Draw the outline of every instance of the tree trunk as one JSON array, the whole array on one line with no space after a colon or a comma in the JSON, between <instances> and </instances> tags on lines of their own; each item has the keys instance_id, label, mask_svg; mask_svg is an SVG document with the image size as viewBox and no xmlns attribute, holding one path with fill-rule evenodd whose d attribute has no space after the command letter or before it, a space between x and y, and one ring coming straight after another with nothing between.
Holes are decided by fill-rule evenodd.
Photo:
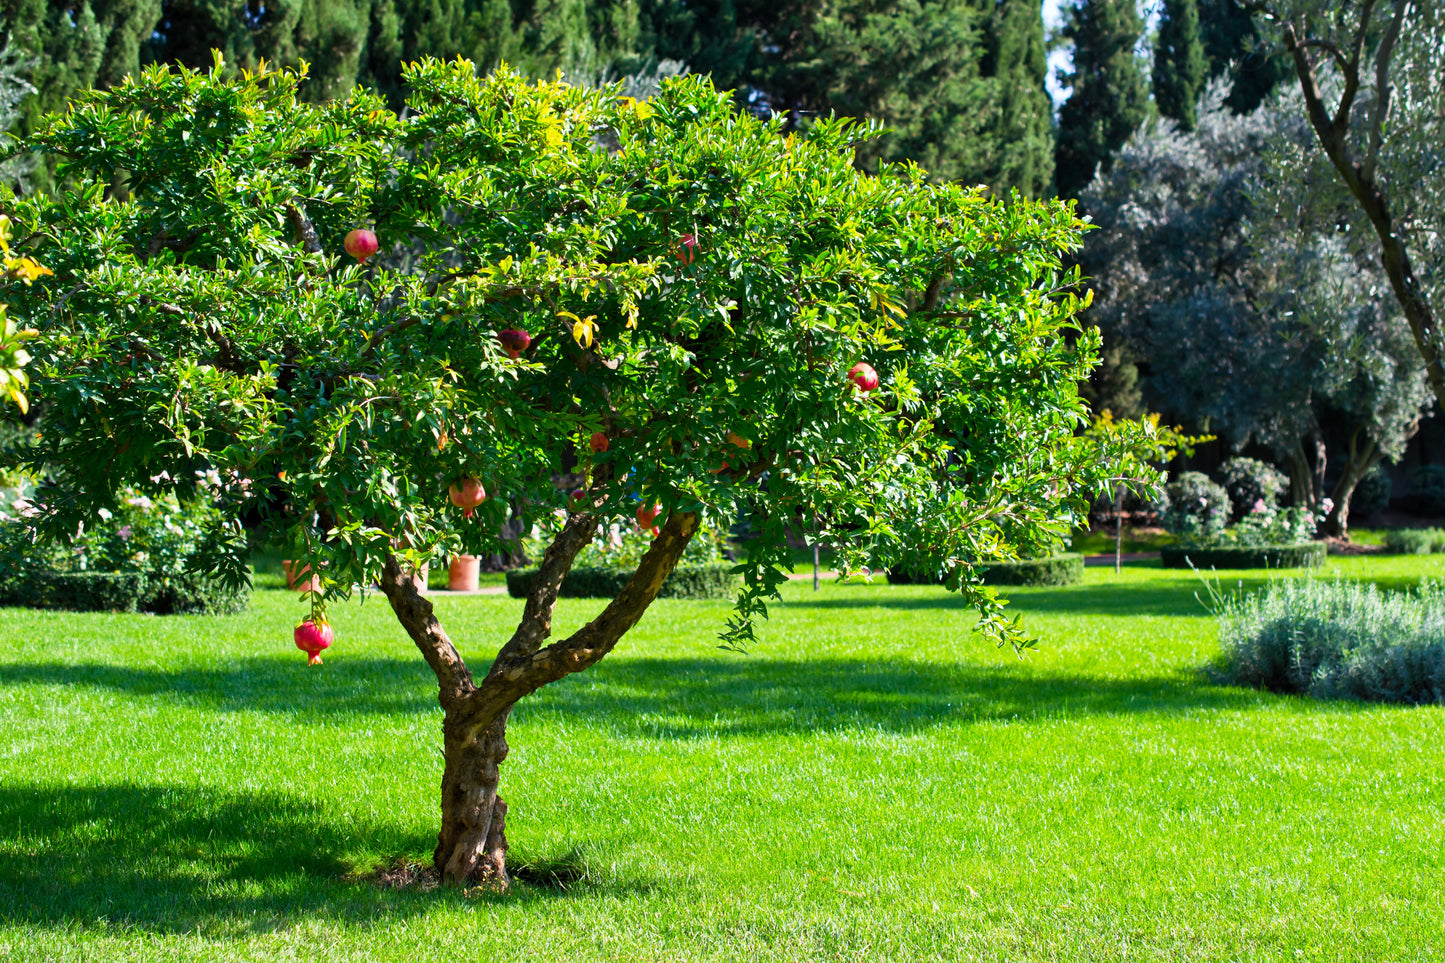
<instances>
[{"instance_id":1,"label":"tree trunk","mask_svg":"<svg viewBox=\"0 0 1445 963\"><path fill-rule=\"evenodd\" d=\"M464 727L444 722L444 767L441 804L441 827L433 859L434 865L443 879L489 882L505 889L509 884L505 856L507 845L505 834L506 803L498 793L500 765L509 753L504 731L511 710L506 710L481 734L473 735Z\"/></svg>"},{"instance_id":2,"label":"tree trunk","mask_svg":"<svg viewBox=\"0 0 1445 963\"><path fill-rule=\"evenodd\" d=\"M1326 534L1348 540L1348 520L1351 497L1360 480L1383 456L1374 441L1367 441L1363 451L1358 450L1355 439L1352 437L1348 459L1342 474L1330 495L1333 506L1321 526Z\"/></svg>"},{"instance_id":3,"label":"tree trunk","mask_svg":"<svg viewBox=\"0 0 1445 963\"><path fill-rule=\"evenodd\" d=\"M1293 505L1307 508L1312 512L1317 511L1323 497L1323 483L1327 459L1326 447L1318 428L1314 427L1307 438L1303 438L1299 444L1288 452L1287 457L1289 471L1291 501Z\"/></svg>"}]
</instances>

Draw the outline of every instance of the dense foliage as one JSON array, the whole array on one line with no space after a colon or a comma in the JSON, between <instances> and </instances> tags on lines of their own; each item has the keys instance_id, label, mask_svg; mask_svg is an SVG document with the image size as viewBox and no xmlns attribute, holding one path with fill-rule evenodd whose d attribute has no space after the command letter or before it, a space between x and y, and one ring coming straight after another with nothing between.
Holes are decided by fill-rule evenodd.
<instances>
[{"instance_id":1,"label":"dense foliage","mask_svg":"<svg viewBox=\"0 0 1445 963\"><path fill-rule=\"evenodd\" d=\"M1195 124L1195 107L1206 77L1207 63L1200 35L1199 14L1196 0L1164 0L1160 13L1154 46L1152 85L1155 104L1160 115L1171 118L1185 131L1192 130Z\"/></svg>"},{"instance_id":2,"label":"dense foliage","mask_svg":"<svg viewBox=\"0 0 1445 963\"><path fill-rule=\"evenodd\" d=\"M1149 95L1146 77L1135 55L1135 47L1144 29L1133 0L1077 0L1066 9L1065 36L1073 42L1071 69L1059 79L1072 90L1060 110L1056 152L1056 182L1059 196L1074 197L1091 183L1099 169L1108 170L1114 153L1129 137L1148 114Z\"/></svg>"}]
</instances>

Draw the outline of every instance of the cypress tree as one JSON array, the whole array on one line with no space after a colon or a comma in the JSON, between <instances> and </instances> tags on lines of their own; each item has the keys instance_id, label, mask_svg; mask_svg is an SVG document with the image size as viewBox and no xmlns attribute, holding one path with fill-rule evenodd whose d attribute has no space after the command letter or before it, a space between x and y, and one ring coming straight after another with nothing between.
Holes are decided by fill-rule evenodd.
<instances>
[{"instance_id":1,"label":"cypress tree","mask_svg":"<svg viewBox=\"0 0 1445 963\"><path fill-rule=\"evenodd\" d=\"M1207 63L1208 76L1212 78L1227 73L1232 83L1231 92L1226 102L1233 112L1241 115L1253 112L1283 79L1292 75L1293 71L1285 53L1271 50L1252 14L1240 7L1237 0L1197 0L1201 39Z\"/></svg>"},{"instance_id":2,"label":"cypress tree","mask_svg":"<svg viewBox=\"0 0 1445 963\"><path fill-rule=\"evenodd\" d=\"M1073 89L1060 110L1056 163L1058 195L1073 198L1090 183L1097 168L1107 168L1114 152L1121 146L1148 113L1148 94L1144 74L1133 52L1143 27L1132 0L1076 0L1068 12L1065 36L1073 41L1073 68L1064 79Z\"/></svg>"},{"instance_id":3,"label":"cypress tree","mask_svg":"<svg viewBox=\"0 0 1445 963\"><path fill-rule=\"evenodd\" d=\"M1052 182L1054 165L1054 139L1052 102L1046 87L1047 59L1041 5L1027 0L981 0L987 17L984 27L984 55L979 73L992 80L994 110L980 146L988 147L984 180L999 194L1015 188L1030 198L1044 196Z\"/></svg>"},{"instance_id":4,"label":"cypress tree","mask_svg":"<svg viewBox=\"0 0 1445 963\"><path fill-rule=\"evenodd\" d=\"M1207 64L1200 36L1199 14L1196 0L1164 0L1155 44L1152 75L1154 100L1160 114L1176 120L1183 131L1193 131L1195 124L1195 105L1206 77Z\"/></svg>"}]
</instances>

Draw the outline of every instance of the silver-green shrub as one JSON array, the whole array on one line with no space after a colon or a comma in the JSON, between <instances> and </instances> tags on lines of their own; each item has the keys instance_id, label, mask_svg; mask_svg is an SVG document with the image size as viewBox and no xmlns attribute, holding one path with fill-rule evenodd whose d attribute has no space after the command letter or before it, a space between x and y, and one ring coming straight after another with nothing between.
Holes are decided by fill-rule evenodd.
<instances>
[{"instance_id":1,"label":"silver-green shrub","mask_svg":"<svg viewBox=\"0 0 1445 963\"><path fill-rule=\"evenodd\" d=\"M1445 587L1427 582L1416 592L1381 592L1376 586L1339 580L1296 579L1275 581L1266 590L1227 602L1220 611L1222 644L1231 676L1238 683L1322 699L1349 699L1410 704L1445 703Z\"/></svg>"}]
</instances>

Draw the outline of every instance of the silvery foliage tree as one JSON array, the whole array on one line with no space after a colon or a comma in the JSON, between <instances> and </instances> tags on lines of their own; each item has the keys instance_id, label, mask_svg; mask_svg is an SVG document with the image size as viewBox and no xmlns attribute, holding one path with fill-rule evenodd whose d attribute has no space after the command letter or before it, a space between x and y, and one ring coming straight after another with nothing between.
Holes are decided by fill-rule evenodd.
<instances>
[{"instance_id":1,"label":"silvery foliage tree","mask_svg":"<svg viewBox=\"0 0 1445 963\"><path fill-rule=\"evenodd\" d=\"M1276 34L1293 62L1299 93L1299 116L1306 118L1318 145L1312 151L1300 151L1287 166L1295 177L1307 179L1318 198L1297 195L1318 216L1334 207L1336 197L1318 188L1332 182L1344 188L1374 233L1373 251L1406 318L1436 398L1445 404L1445 342L1439 329L1445 254L1442 234L1445 227L1445 158L1439 148L1445 136L1445 92L1440 84L1445 65L1445 16L1433 0L1262 0L1246 3Z\"/></svg>"},{"instance_id":2,"label":"silvery foliage tree","mask_svg":"<svg viewBox=\"0 0 1445 963\"><path fill-rule=\"evenodd\" d=\"M1315 510L1332 498L1327 530L1345 532L1349 497L1361 476L1383 457L1398 458L1430 399L1421 363L1380 271L1366 255L1343 216L1334 222L1286 217L1280 190L1261 187L1281 170L1271 145L1306 137L1288 99L1271 101L1249 115L1237 116L1226 105L1228 86L1216 81L1201 100L1196 131L1185 134L1168 120L1146 122L1122 150L1111 171L1098 177L1080 199L1101 229L1088 238L1083 263L1098 293L1095 321L1116 340L1127 343L1152 366L1148 402L1162 410L1189 413L1238 448L1252 441L1268 446L1289 466L1293 501ZM1345 471L1330 493L1324 490L1325 445L1318 418L1326 408L1343 417L1350 431Z\"/></svg>"},{"instance_id":3,"label":"silvery foliage tree","mask_svg":"<svg viewBox=\"0 0 1445 963\"><path fill-rule=\"evenodd\" d=\"M15 153L14 140L8 133L20 117L19 106L25 97L35 92L34 87L23 77L28 65L14 48L7 46L0 54L0 184L24 187L27 175L34 169L35 158L27 153Z\"/></svg>"}]
</instances>

